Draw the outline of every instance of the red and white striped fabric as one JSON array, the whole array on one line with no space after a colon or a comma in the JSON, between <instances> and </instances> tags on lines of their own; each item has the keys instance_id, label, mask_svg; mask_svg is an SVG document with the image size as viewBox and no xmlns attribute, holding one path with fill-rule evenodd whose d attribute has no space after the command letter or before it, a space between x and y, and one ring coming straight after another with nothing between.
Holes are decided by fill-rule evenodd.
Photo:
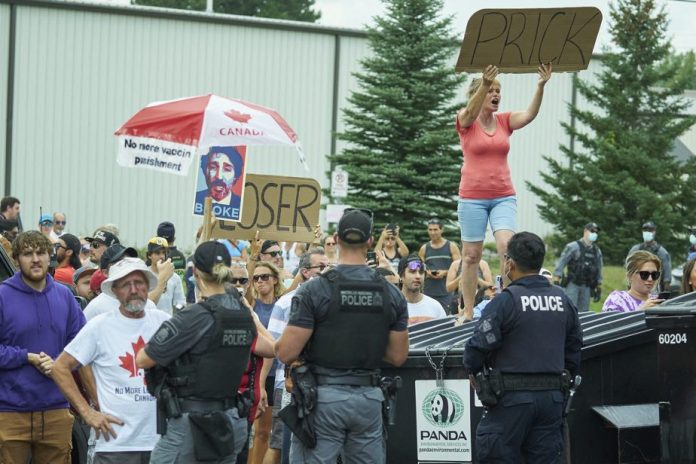
<instances>
[{"instance_id":1,"label":"red and white striped fabric","mask_svg":"<svg viewBox=\"0 0 696 464\"><path fill-rule=\"evenodd\" d=\"M119 138L118 163L126 167L142 167L186 176L197 152L205 153L208 148L214 146L275 145L289 145L295 147L302 163L306 167L305 158L296 134L277 111L241 100L224 98L214 95L206 95L149 104L133 116L114 133Z\"/></svg>"}]
</instances>

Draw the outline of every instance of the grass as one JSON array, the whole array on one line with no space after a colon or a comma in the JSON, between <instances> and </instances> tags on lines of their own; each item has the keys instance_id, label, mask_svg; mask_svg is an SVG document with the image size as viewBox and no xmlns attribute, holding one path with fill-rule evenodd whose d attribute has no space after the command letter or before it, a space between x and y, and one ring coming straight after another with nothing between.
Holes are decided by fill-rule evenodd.
<instances>
[{"instance_id":1,"label":"grass","mask_svg":"<svg viewBox=\"0 0 696 464\"><path fill-rule=\"evenodd\" d=\"M614 290L626 290L625 272L622 266L609 266L605 265L603 269L603 277L602 294L599 302L591 302L590 306L590 310L596 312L600 311L607 296ZM484 258L489 263L493 276L499 274L499 261L496 255L489 254L484 252ZM543 266L553 272L557 258L547 256Z\"/></svg>"}]
</instances>

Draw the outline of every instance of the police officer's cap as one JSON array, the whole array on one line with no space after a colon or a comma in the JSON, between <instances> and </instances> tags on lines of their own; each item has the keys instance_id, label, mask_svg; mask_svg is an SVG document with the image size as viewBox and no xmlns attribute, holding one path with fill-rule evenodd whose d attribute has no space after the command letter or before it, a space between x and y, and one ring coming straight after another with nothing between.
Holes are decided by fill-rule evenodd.
<instances>
[{"instance_id":1,"label":"police officer's cap","mask_svg":"<svg viewBox=\"0 0 696 464\"><path fill-rule=\"evenodd\" d=\"M584 229L588 230L592 230L599 231L601 230L597 223L593 222L588 222L584 227Z\"/></svg>"},{"instance_id":2,"label":"police officer's cap","mask_svg":"<svg viewBox=\"0 0 696 464\"><path fill-rule=\"evenodd\" d=\"M210 241L200 244L196 249L193 258L193 263L196 268L207 273L212 273L213 267L219 263L223 263L227 266L231 266L231 258L228 250L222 243L215 241Z\"/></svg>"},{"instance_id":3,"label":"police officer's cap","mask_svg":"<svg viewBox=\"0 0 696 464\"><path fill-rule=\"evenodd\" d=\"M367 242L371 238L373 229L372 211L365 209L346 208L338 223L337 232L339 238L344 242L351 244L359 244Z\"/></svg>"},{"instance_id":4,"label":"police officer's cap","mask_svg":"<svg viewBox=\"0 0 696 464\"><path fill-rule=\"evenodd\" d=\"M656 224L652 221L646 221L642 226L642 230L656 230Z\"/></svg>"}]
</instances>

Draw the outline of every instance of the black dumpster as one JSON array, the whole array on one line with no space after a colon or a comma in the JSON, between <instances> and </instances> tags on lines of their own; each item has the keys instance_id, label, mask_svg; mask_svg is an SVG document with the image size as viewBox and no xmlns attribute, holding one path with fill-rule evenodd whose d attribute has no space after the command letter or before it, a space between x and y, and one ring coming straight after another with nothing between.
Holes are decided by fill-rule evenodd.
<instances>
[{"instance_id":1,"label":"black dumpster","mask_svg":"<svg viewBox=\"0 0 696 464\"><path fill-rule=\"evenodd\" d=\"M580 315L584 339L581 370L583 381L574 397L568 421L569 456L573 464L591 463L658 462L660 450L659 404L660 396L657 355L657 333L645 324L645 312L630 313L584 313ZM476 323L471 322L458 327L453 327L453 317L410 326L410 349L408 361L400 368L384 367L384 375L400 375L404 380L397 402L397 424L388 429L387 455L389 463L445 463L472 462L476 445L473 438L483 410L470 387L462 366L462 355L465 343L471 335Z\"/></svg>"},{"instance_id":2,"label":"black dumpster","mask_svg":"<svg viewBox=\"0 0 696 464\"><path fill-rule=\"evenodd\" d=\"M659 417L661 425L661 462L688 463L696 463L696 293L691 293L667 302L647 312L646 322L649 327L655 330L657 338L658 389L660 402Z\"/></svg>"}]
</instances>

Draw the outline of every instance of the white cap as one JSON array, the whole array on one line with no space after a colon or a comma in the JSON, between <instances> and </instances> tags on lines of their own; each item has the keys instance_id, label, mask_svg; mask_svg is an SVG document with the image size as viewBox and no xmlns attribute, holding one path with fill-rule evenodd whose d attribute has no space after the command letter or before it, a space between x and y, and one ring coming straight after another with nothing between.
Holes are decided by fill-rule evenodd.
<instances>
[{"instance_id":1,"label":"white cap","mask_svg":"<svg viewBox=\"0 0 696 464\"><path fill-rule=\"evenodd\" d=\"M134 272L142 272L148 280L148 290L154 288L157 284L157 277L140 258L136 258L126 257L111 266L108 272L109 276L101 285L102 292L115 298L116 297L112 290L113 283L118 280Z\"/></svg>"}]
</instances>

